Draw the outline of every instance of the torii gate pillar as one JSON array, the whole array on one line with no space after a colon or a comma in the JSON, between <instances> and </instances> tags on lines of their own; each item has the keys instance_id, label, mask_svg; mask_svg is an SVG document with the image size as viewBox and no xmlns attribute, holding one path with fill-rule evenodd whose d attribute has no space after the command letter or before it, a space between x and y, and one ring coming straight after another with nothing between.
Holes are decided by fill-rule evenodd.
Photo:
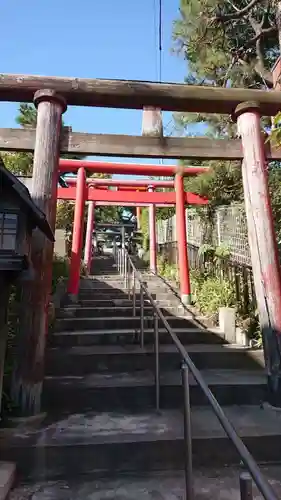
<instances>
[{"instance_id":1,"label":"torii gate pillar","mask_svg":"<svg viewBox=\"0 0 281 500\"><path fill-rule=\"evenodd\" d=\"M150 252L150 270L155 273L157 272L157 253L156 232L156 208L154 204L150 204L149 207L149 230ZM149 187L149 191L153 193L153 187Z\"/></svg>"},{"instance_id":2,"label":"torii gate pillar","mask_svg":"<svg viewBox=\"0 0 281 500\"><path fill-rule=\"evenodd\" d=\"M268 175L264 147L264 138L261 131L259 104L251 102L240 104L236 109L235 114L237 118L238 130L241 137L244 156L242 170L245 204L248 228L248 235L252 264L254 282L263 341L265 360L268 382L268 401L274 406L281 406L281 355L281 280L276 238L274 230L272 212L268 187Z\"/></svg>"},{"instance_id":3,"label":"torii gate pillar","mask_svg":"<svg viewBox=\"0 0 281 500\"><path fill-rule=\"evenodd\" d=\"M92 241L94 225L95 213L95 205L94 201L89 201L88 204L88 214L87 218L86 237L85 243L84 258L84 263L86 267L88 274L92 273L91 272L93 254L92 247L93 249Z\"/></svg>"},{"instance_id":4,"label":"torii gate pillar","mask_svg":"<svg viewBox=\"0 0 281 500\"><path fill-rule=\"evenodd\" d=\"M86 190L86 172L84 168L80 167L77 174L76 196L75 205L74 218L72 242L70 273L68 285L68 293L71 300L76 301L78 296L80 279L80 269L82 253L83 233Z\"/></svg>"},{"instance_id":5,"label":"torii gate pillar","mask_svg":"<svg viewBox=\"0 0 281 500\"><path fill-rule=\"evenodd\" d=\"M141 228L141 207L139 206L136 207L136 212L137 226L137 230L140 230Z\"/></svg>"},{"instance_id":6,"label":"torii gate pillar","mask_svg":"<svg viewBox=\"0 0 281 500\"><path fill-rule=\"evenodd\" d=\"M175 176L176 209L176 229L178 248L178 257L179 271L180 283L181 299L183 303L187 305L191 304L191 294L190 279L188 257L186 226L185 203L185 197L183 176L178 172Z\"/></svg>"}]
</instances>

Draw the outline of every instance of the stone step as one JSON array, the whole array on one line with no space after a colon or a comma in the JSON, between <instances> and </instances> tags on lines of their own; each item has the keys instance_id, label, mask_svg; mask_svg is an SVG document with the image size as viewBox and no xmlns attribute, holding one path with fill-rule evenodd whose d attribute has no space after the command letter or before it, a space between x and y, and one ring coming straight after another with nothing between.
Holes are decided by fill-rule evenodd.
<instances>
[{"instance_id":1,"label":"stone step","mask_svg":"<svg viewBox=\"0 0 281 500\"><path fill-rule=\"evenodd\" d=\"M134 372L114 373L110 372L104 373L95 373L83 376L45 377L43 395L43 408L49 412L69 411L70 412L91 410L96 411L144 411L150 408L154 408L155 398L154 373L148 370ZM262 371L244 370L202 370L202 374L210 388L221 405L258 404L265 399L266 383L266 377ZM161 389L160 394L161 408L181 408L183 403L183 392L180 370L160 372ZM190 396L192 405L202 405L206 403L205 397L201 389L190 374Z\"/></svg>"},{"instance_id":2,"label":"stone step","mask_svg":"<svg viewBox=\"0 0 281 500\"><path fill-rule=\"evenodd\" d=\"M55 331L73 331L81 329L85 330L90 329L96 330L101 329L124 329L129 328L140 329L140 317L130 317L114 316L114 309L111 313L109 316L99 317L75 317L57 318L55 325ZM186 317L168 316L166 318L171 328L194 328L195 326L194 322ZM154 325L154 320L152 316L146 316L144 318L144 324L146 328L152 328Z\"/></svg>"},{"instance_id":3,"label":"stone step","mask_svg":"<svg viewBox=\"0 0 281 500\"><path fill-rule=\"evenodd\" d=\"M49 338L50 344L54 346L63 346L67 347L89 345L114 345L139 344L139 330L133 328L119 329L91 330L75 330L55 331ZM224 334L218 329L203 329L195 328L174 328L173 330L183 344L225 344ZM173 344L170 334L165 329L160 327L159 332L160 342L164 344ZM145 335L144 337L145 343L153 343L154 335L154 328L145 328Z\"/></svg>"},{"instance_id":4,"label":"stone step","mask_svg":"<svg viewBox=\"0 0 281 500\"><path fill-rule=\"evenodd\" d=\"M58 347L48 348L46 352L46 365L47 375L59 376L64 375L78 376L90 374L96 372L104 373L111 372L134 372L140 370L154 370L155 360L154 347L149 345L142 349L138 345L114 346L94 346ZM201 344L185 346L185 347L198 369L221 369L225 368L234 369L238 369L259 370L264 367L264 359L263 350L246 348L236 345L208 345ZM175 345L160 345L160 370L172 370L180 368L181 358Z\"/></svg>"},{"instance_id":5,"label":"stone step","mask_svg":"<svg viewBox=\"0 0 281 500\"><path fill-rule=\"evenodd\" d=\"M126 287L124 278L120 280L108 281L94 281L86 286L80 286L79 293L85 293L89 291L104 290L108 290L112 289L114 290L119 289L124 290ZM158 283L147 282L143 280L147 285L149 289L153 292L164 292L173 293L169 286L162 283L156 282ZM136 279L135 284L135 289L140 290L140 283ZM130 284L132 287L132 279L130 279Z\"/></svg>"},{"instance_id":6,"label":"stone step","mask_svg":"<svg viewBox=\"0 0 281 500\"><path fill-rule=\"evenodd\" d=\"M99 478L84 474L75 477L74 482L72 475L52 481L44 481L44 477L19 483L14 490L10 500L68 500L72 499L79 500L111 500L115 499L130 500L177 500L185 498L185 479L183 471L171 470L155 471L115 474L110 477ZM193 468L193 483L196 499L222 499L235 500L240 499L239 478L244 466L234 465L230 468L224 467L207 467ZM277 498L281 498L281 465L263 466L259 467L263 475L272 485L276 494ZM253 498L257 499L261 498L256 487L253 484Z\"/></svg>"},{"instance_id":7,"label":"stone step","mask_svg":"<svg viewBox=\"0 0 281 500\"><path fill-rule=\"evenodd\" d=\"M123 289L115 288L102 289L90 289L84 290L79 292L78 296L78 300L86 300L100 298L104 299L108 298L109 299L128 298L128 294L127 290ZM174 294L166 292L162 290L156 293L155 290L149 290L152 297L157 300L166 300L173 303L178 304L179 302L178 298ZM139 298L139 292L135 295Z\"/></svg>"},{"instance_id":8,"label":"stone step","mask_svg":"<svg viewBox=\"0 0 281 500\"><path fill-rule=\"evenodd\" d=\"M78 295L78 299L80 300L100 298L124 298L124 299L128 298L128 294L125 290L117 288L116 289L112 288L104 289L94 289L80 290Z\"/></svg>"},{"instance_id":9,"label":"stone step","mask_svg":"<svg viewBox=\"0 0 281 500\"><path fill-rule=\"evenodd\" d=\"M126 307L131 306L132 308L132 300L127 297L123 298L100 298L96 297L95 299L80 299L76 306L85 307L116 307L122 306ZM166 300L162 300L155 302L163 308L174 307L176 306L170 304L172 303ZM145 298L143 303L150 304L149 299ZM137 297L136 304L140 304L139 296ZM74 307L72 303L65 307Z\"/></svg>"},{"instance_id":10,"label":"stone step","mask_svg":"<svg viewBox=\"0 0 281 500\"><path fill-rule=\"evenodd\" d=\"M113 315L116 317L133 317L133 305L132 303L127 306L121 306L113 305L105 307L98 307L72 306L68 306L60 310L58 317L61 318L67 318L74 317L78 318L103 317L109 317ZM177 307L172 306L168 309L164 308L160 308L162 312L165 316L172 316L183 317L188 320L192 321L193 317L191 316L182 316L179 312ZM145 316L153 316L154 312L154 308L151 304L146 302L144 310L145 312ZM138 303L136 306L136 316L140 318L140 313L141 309Z\"/></svg>"},{"instance_id":11,"label":"stone step","mask_svg":"<svg viewBox=\"0 0 281 500\"><path fill-rule=\"evenodd\" d=\"M28 430L22 429L11 432L1 442L1 459L17 462L17 469L20 476L46 479L53 479L57 477L70 477L75 479L79 473L89 473L118 475L119 479L122 472L141 473L155 471L183 470L184 463L183 416L181 411L166 411L157 414L152 412L139 414L109 413L94 414L90 412L67 415L44 424L38 429ZM263 409L258 406L230 406L223 409L257 462L280 462L281 436L281 413ZM211 408L206 407L193 407L191 412L193 460L194 467L207 466L215 467L239 465L240 459L232 443L226 435ZM216 475L216 484L221 486L221 477ZM44 498L52 498L49 490ZM68 490L62 498L70 498ZM208 490L208 498L223 498L220 496L209 496ZM124 493L120 492L120 498L125 498ZM135 496L140 500L147 497ZM117 495L107 497L117 499Z\"/></svg>"}]
</instances>

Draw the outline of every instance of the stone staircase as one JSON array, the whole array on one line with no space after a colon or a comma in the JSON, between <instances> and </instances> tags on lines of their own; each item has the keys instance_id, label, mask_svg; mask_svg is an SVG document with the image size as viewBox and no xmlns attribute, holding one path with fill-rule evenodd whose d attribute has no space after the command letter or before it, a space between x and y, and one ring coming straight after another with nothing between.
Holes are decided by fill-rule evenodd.
<instances>
[{"instance_id":1,"label":"stone staircase","mask_svg":"<svg viewBox=\"0 0 281 500\"><path fill-rule=\"evenodd\" d=\"M49 416L37 429L21 430L0 445L5 459L16 460L21 478L36 481L57 480L50 496L35 496L38 500L50 498L125 499L182 498L182 476L177 476L184 466L183 417L182 413L183 399L180 370L181 359L167 332L160 326L160 413L155 412L153 329L152 310L149 303L145 303L145 348L141 349L138 342L140 318L132 315L132 304L123 288L123 283L109 258L96 259L99 271L89 279L81 279L78 304L65 306L61 311L47 349L46 375L43 394L43 406ZM226 344L223 333L205 328L190 314L177 314L180 302L159 278L143 273L150 291L202 374L250 451L259 462L279 462L281 458L281 414L262 407L266 387L262 351ZM226 464L237 472L231 484L237 491L240 460L232 444L226 436L197 384L190 377L190 390L192 410L193 456L196 477L205 477L196 488L206 488L206 478L220 490L226 485L217 483L218 474L223 478ZM65 481L77 480L81 473L97 478L91 484L97 496L64 496L61 479ZM149 483L155 494L142 494ZM171 477L169 489L163 493L161 484L166 484ZM202 498L220 498L218 490L211 495ZM23 491L19 486L19 498L25 498ZM123 493L115 493L116 483ZM202 476L202 467L208 467ZM143 485L140 492L140 474ZM139 311L139 297L137 303L137 315ZM138 483L133 493L130 489ZM118 477L113 488L112 481Z\"/></svg>"}]
</instances>

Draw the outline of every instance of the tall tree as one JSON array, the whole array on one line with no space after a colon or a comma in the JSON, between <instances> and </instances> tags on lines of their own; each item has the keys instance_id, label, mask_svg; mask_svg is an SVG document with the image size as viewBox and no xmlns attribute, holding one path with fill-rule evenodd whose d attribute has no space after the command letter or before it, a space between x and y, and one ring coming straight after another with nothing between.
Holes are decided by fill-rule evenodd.
<instances>
[{"instance_id":1,"label":"tall tree","mask_svg":"<svg viewBox=\"0 0 281 500\"><path fill-rule=\"evenodd\" d=\"M281 1L273 0L180 0L180 17L174 22L174 41L177 52L187 60L187 73L186 82L195 85L205 85L217 87L242 87L262 89L272 88L271 68L279 54L278 23L278 6ZM243 195L240 166L238 162L202 162L200 163L211 168L210 172L199 177L185 179L186 189L208 197L210 201L209 211L211 216L214 208L221 204L243 201ZM177 113L175 117L176 124L183 132L190 134L193 125L200 123L202 134L214 137L236 138L237 128L232 122L229 116L188 113L184 114ZM279 187L280 165L276 162L270 165L269 178L273 209L278 234L281 238L281 193ZM264 120L265 127L272 124L268 121ZM275 123L280 123L281 116L278 116Z\"/></svg>"},{"instance_id":2,"label":"tall tree","mask_svg":"<svg viewBox=\"0 0 281 500\"><path fill-rule=\"evenodd\" d=\"M279 46L276 13L276 0L180 0L180 18L174 22L174 35L175 49L188 61L188 74L186 81L191 84L227 87L272 88L272 78L270 70L279 53ZM235 133L235 129L227 116L213 115L188 114L186 115L177 115L177 122L186 128L193 123L207 123L209 133L216 136L228 136L232 137Z\"/></svg>"}]
</instances>

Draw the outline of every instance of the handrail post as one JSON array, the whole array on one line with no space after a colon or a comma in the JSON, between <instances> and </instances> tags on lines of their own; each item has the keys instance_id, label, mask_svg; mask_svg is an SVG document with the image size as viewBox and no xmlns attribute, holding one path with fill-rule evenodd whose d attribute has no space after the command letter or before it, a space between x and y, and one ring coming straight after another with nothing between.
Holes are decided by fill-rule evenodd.
<instances>
[{"instance_id":1,"label":"handrail post","mask_svg":"<svg viewBox=\"0 0 281 500\"><path fill-rule=\"evenodd\" d=\"M127 289L127 264L128 266L127 256L124 250L124 277L123 275L124 279L124 285L126 291Z\"/></svg>"},{"instance_id":2,"label":"handrail post","mask_svg":"<svg viewBox=\"0 0 281 500\"><path fill-rule=\"evenodd\" d=\"M131 262L128 256L127 258L128 262L127 271L127 284L128 296L129 300L131 296L131 289L130 291L131 283Z\"/></svg>"},{"instance_id":3,"label":"handrail post","mask_svg":"<svg viewBox=\"0 0 281 500\"><path fill-rule=\"evenodd\" d=\"M119 247L118 251L119 257L119 273L121 276L121 250Z\"/></svg>"},{"instance_id":4,"label":"handrail post","mask_svg":"<svg viewBox=\"0 0 281 500\"><path fill-rule=\"evenodd\" d=\"M136 317L136 281L135 272L133 268L133 286L132 284L133 292L133 317Z\"/></svg>"},{"instance_id":5,"label":"handrail post","mask_svg":"<svg viewBox=\"0 0 281 500\"><path fill-rule=\"evenodd\" d=\"M124 249L122 246L121 253L121 276L124 276Z\"/></svg>"},{"instance_id":6,"label":"handrail post","mask_svg":"<svg viewBox=\"0 0 281 500\"><path fill-rule=\"evenodd\" d=\"M142 284L140 284L140 345L143 350L144 344L144 294Z\"/></svg>"},{"instance_id":7,"label":"handrail post","mask_svg":"<svg viewBox=\"0 0 281 500\"><path fill-rule=\"evenodd\" d=\"M156 411L158 412L160 408L160 378L159 357L159 320L157 312L155 312L154 315L154 341L155 363L155 389L156 407Z\"/></svg>"},{"instance_id":8,"label":"handrail post","mask_svg":"<svg viewBox=\"0 0 281 500\"><path fill-rule=\"evenodd\" d=\"M241 500L252 500L253 498L253 494L252 479L249 473L247 472L242 472L240 475L240 496Z\"/></svg>"},{"instance_id":9,"label":"handrail post","mask_svg":"<svg viewBox=\"0 0 281 500\"><path fill-rule=\"evenodd\" d=\"M192 454L192 440L191 417L190 395L189 380L189 370L187 365L184 362L182 365L182 380L184 395L184 431L185 465L185 480L186 496L186 500L193 500L193 477Z\"/></svg>"}]
</instances>

